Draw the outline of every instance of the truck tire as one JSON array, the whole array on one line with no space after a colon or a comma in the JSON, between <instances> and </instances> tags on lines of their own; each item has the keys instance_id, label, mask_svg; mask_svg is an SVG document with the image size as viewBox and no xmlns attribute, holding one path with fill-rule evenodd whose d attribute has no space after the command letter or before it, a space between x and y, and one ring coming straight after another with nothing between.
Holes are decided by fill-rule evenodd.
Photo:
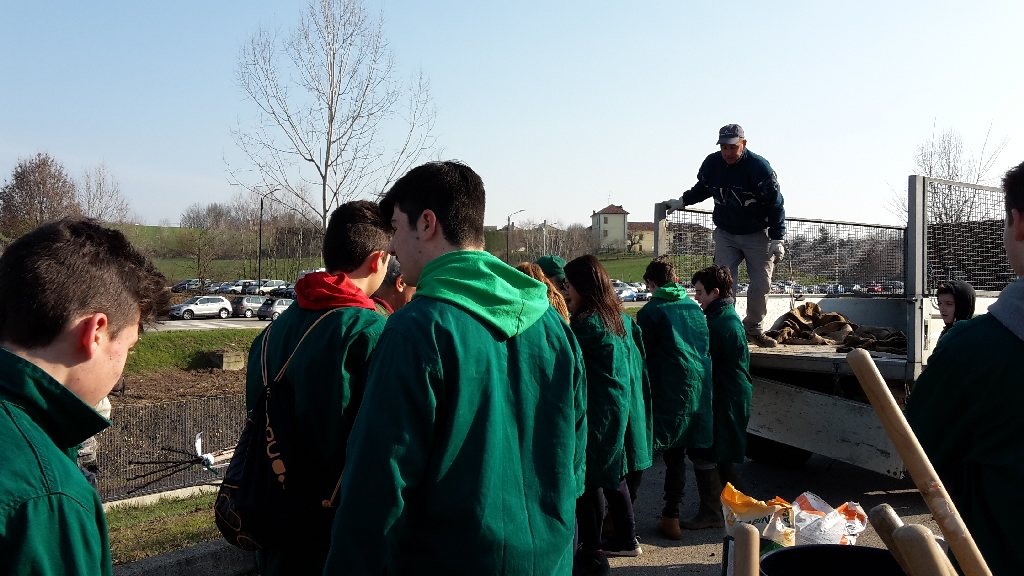
<instances>
[{"instance_id":1,"label":"truck tire","mask_svg":"<svg viewBox=\"0 0 1024 576\"><path fill-rule=\"evenodd\" d=\"M797 468L802 466L809 460L813 453L809 451L795 447L779 442L751 434L747 434L747 441L746 456L752 460L762 463L776 465L784 467Z\"/></svg>"}]
</instances>

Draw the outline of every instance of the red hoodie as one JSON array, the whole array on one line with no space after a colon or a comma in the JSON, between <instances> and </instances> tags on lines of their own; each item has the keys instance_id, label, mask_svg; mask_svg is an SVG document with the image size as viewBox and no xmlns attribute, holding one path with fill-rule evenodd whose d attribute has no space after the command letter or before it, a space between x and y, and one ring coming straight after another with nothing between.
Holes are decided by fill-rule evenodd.
<instances>
[{"instance_id":1,"label":"red hoodie","mask_svg":"<svg viewBox=\"0 0 1024 576\"><path fill-rule=\"evenodd\" d=\"M346 307L360 307L375 311L376 307L373 301L342 272L335 276L325 272L314 272L306 275L297 282L294 288L300 308L311 310L319 310Z\"/></svg>"}]
</instances>

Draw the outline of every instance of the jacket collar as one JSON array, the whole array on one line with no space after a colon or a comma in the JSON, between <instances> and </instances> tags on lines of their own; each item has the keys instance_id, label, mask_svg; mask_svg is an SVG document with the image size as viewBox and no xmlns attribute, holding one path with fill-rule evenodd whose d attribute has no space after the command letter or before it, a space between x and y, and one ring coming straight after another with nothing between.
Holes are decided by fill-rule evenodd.
<instances>
[{"instance_id":1,"label":"jacket collar","mask_svg":"<svg viewBox=\"0 0 1024 576\"><path fill-rule=\"evenodd\" d=\"M720 310L728 306L734 305L735 301L734 297L720 297L708 305L704 311L705 317L713 317Z\"/></svg>"},{"instance_id":2,"label":"jacket collar","mask_svg":"<svg viewBox=\"0 0 1024 576\"><path fill-rule=\"evenodd\" d=\"M29 416L50 438L59 449L66 450L75 446L108 427L110 423L71 391L58 382L37 366L5 349L0 348L0 400L6 400L21 407Z\"/></svg>"}]
</instances>

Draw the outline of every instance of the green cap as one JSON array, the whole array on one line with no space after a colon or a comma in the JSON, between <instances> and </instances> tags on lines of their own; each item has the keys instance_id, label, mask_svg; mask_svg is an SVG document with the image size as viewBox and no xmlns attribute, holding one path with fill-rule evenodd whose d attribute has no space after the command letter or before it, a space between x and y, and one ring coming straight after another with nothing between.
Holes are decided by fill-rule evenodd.
<instances>
[{"instance_id":1,"label":"green cap","mask_svg":"<svg viewBox=\"0 0 1024 576\"><path fill-rule=\"evenodd\" d=\"M565 280L565 275L563 269L566 263L564 259L556 255L549 255L540 256L535 262L543 271L548 276L553 276L560 280Z\"/></svg>"}]
</instances>

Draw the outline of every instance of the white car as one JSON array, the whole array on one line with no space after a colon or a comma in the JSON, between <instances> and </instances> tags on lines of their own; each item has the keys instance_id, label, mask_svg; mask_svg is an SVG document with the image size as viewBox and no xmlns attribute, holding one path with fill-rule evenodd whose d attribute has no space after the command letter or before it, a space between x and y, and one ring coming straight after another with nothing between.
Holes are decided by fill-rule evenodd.
<instances>
[{"instance_id":1,"label":"white car","mask_svg":"<svg viewBox=\"0 0 1024 576\"><path fill-rule=\"evenodd\" d=\"M225 319L231 315L232 307L230 302L225 298L221 296L199 296L190 298L181 304L170 307L169 316L172 319L180 318L186 320L190 320L196 317L218 317Z\"/></svg>"},{"instance_id":2,"label":"white car","mask_svg":"<svg viewBox=\"0 0 1024 576\"><path fill-rule=\"evenodd\" d=\"M234 282L229 284L226 288L222 288L221 293L242 294L245 288L257 282L254 280L237 280Z\"/></svg>"}]
</instances>

